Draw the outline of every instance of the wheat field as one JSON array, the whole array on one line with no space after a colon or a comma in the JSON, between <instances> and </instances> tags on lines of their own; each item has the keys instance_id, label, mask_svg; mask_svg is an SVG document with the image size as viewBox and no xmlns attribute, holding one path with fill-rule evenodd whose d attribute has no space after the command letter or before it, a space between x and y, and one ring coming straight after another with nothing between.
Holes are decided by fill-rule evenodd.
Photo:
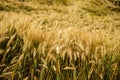
<instances>
[{"instance_id":1,"label":"wheat field","mask_svg":"<svg viewBox=\"0 0 120 80\"><path fill-rule=\"evenodd\" d=\"M0 0L0 80L119 80L120 78L120 21L120 2L115 2L115 0Z\"/></svg>"}]
</instances>

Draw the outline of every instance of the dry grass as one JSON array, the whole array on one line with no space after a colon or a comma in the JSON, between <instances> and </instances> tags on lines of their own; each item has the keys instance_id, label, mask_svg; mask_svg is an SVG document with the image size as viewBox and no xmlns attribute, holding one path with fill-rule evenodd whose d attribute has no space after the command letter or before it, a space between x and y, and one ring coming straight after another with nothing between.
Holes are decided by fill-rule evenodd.
<instances>
[{"instance_id":1,"label":"dry grass","mask_svg":"<svg viewBox=\"0 0 120 80\"><path fill-rule=\"evenodd\" d=\"M50 5L42 4L40 5L36 3L31 2L19 2L19 1L15 3L30 6L33 10L29 11L25 10L22 8L18 8L19 13L16 9L10 9L12 8L7 9L2 7L0 14L0 80L112 80L116 80L120 79L119 74L120 76L120 36L119 38L120 30L120 18L118 12L111 11L110 9L107 9L107 12L100 10L105 8L104 4L102 8L98 7L94 10L96 13L85 10L93 3L87 2L89 3L83 2L75 2L71 5L55 5L57 4ZM8 2L4 2L6 3L0 6L7 5L13 6L17 8L14 4ZM87 6L81 5L83 4L90 4ZM89 9L93 10L93 7L92 5Z\"/></svg>"}]
</instances>

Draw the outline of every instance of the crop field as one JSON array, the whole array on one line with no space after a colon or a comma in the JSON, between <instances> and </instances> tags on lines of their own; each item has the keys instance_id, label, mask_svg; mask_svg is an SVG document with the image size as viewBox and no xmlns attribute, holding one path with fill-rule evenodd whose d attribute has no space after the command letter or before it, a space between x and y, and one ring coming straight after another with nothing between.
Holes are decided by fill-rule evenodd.
<instances>
[{"instance_id":1,"label":"crop field","mask_svg":"<svg viewBox=\"0 0 120 80\"><path fill-rule=\"evenodd\" d=\"M0 80L120 80L120 0L0 0Z\"/></svg>"}]
</instances>

